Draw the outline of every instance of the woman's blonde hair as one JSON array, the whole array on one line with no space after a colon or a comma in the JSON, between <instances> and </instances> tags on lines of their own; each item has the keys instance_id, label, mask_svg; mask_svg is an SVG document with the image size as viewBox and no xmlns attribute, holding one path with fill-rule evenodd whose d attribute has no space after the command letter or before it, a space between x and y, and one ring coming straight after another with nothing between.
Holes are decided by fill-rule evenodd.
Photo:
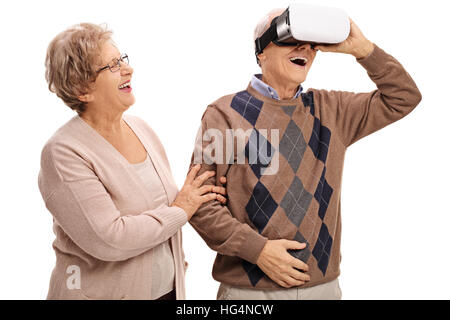
<instances>
[{"instance_id":1,"label":"woman's blonde hair","mask_svg":"<svg viewBox=\"0 0 450 320\"><path fill-rule=\"evenodd\" d=\"M111 40L112 32L107 29L106 25L99 25L88 23L81 23L71 27L57 35L48 46L45 64L46 69L45 73L45 77L48 83L48 88L64 101L64 103L79 114L85 111L86 107L84 102L80 101L78 97L88 93L91 86L97 76L97 69L101 61L101 47L104 42Z\"/></svg>"}]
</instances>

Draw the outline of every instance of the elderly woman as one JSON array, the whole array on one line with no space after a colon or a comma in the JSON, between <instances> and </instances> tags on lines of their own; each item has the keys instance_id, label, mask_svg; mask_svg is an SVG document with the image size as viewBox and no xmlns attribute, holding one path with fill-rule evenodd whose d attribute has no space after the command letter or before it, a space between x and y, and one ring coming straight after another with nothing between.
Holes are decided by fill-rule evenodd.
<instances>
[{"instance_id":1,"label":"elderly woman","mask_svg":"<svg viewBox=\"0 0 450 320\"><path fill-rule=\"evenodd\" d=\"M179 193L172 176L164 149L154 131L141 118L123 114L135 101L131 85L133 70L128 63L128 55L120 53L111 40L112 33L101 26L83 23L60 33L49 45L46 60L46 77L50 89L78 114L56 131L43 148L39 178L39 187L46 206L53 216L55 237L53 245L56 255L56 264L51 277L47 299L185 299L184 273L186 266L181 240L181 228L195 213L201 204L216 199L224 203L225 188L202 185L216 173L210 171L197 176L200 165L190 171L182 188Z\"/></svg>"}]
</instances>

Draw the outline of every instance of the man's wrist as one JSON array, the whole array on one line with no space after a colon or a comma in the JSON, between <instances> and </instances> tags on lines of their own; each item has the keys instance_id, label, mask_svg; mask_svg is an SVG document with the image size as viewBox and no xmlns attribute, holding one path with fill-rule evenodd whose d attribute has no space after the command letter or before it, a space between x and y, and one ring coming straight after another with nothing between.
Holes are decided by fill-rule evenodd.
<instances>
[{"instance_id":1,"label":"man's wrist","mask_svg":"<svg viewBox=\"0 0 450 320\"><path fill-rule=\"evenodd\" d=\"M259 260L264 258L265 251L267 244L270 240L266 240L263 247L262 248L257 257L256 262L255 264L259 266L259 265L261 261L262 260Z\"/></svg>"},{"instance_id":2,"label":"man's wrist","mask_svg":"<svg viewBox=\"0 0 450 320\"><path fill-rule=\"evenodd\" d=\"M363 59L370 55L373 51L374 49L374 45L372 42L368 41L367 40L367 44L363 46L352 55L357 59Z\"/></svg>"}]
</instances>

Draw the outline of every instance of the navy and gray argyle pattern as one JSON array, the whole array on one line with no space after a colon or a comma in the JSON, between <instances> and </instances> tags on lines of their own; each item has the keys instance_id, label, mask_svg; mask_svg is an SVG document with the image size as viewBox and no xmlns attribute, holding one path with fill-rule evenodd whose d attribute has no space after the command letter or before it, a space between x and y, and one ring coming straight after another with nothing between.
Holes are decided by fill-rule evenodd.
<instances>
[{"instance_id":1,"label":"navy and gray argyle pattern","mask_svg":"<svg viewBox=\"0 0 450 320\"><path fill-rule=\"evenodd\" d=\"M247 91L241 91L234 96L230 106L243 117L254 128L245 149L245 155L248 160L251 169L258 180L252 191L250 198L245 208L250 220L261 234L278 208L282 208L287 218L297 229L294 240L307 244L306 249L298 250L289 250L290 254L306 263L311 255L315 258L318 267L325 277L330 257L333 240L324 221L333 190L325 178L326 168L326 163L331 135L331 131L315 116L315 112L313 92L302 93L301 96L304 106L309 108L314 121L311 136L307 142L301 129L292 118L297 106L283 106L282 111L291 118L279 142L278 150L258 132L255 126L263 107L263 102L253 96ZM283 156L295 175L286 192L279 204L261 180L262 174L276 152ZM298 174L301 163L307 148L311 150L317 160L323 162L324 166L319 182L313 194L309 193L305 188ZM314 241L314 247L298 230L304 220L311 203L314 199L319 204L318 217L321 224L317 239L308 239ZM265 274L255 265L243 260L243 267L252 285L255 286ZM253 159L257 154L258 158Z\"/></svg>"}]
</instances>

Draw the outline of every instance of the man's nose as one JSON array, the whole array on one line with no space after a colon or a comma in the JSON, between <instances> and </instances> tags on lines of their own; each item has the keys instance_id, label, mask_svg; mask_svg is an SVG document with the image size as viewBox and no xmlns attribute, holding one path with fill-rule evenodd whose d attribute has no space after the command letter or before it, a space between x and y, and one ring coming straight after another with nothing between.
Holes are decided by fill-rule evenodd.
<instances>
[{"instance_id":1,"label":"man's nose","mask_svg":"<svg viewBox=\"0 0 450 320\"><path fill-rule=\"evenodd\" d=\"M297 47L297 49L303 48L308 49L314 50L314 47L315 45L311 43L302 43L304 44L299 44Z\"/></svg>"},{"instance_id":2,"label":"man's nose","mask_svg":"<svg viewBox=\"0 0 450 320\"><path fill-rule=\"evenodd\" d=\"M305 44L300 44L297 46L297 50L299 50L303 48L305 50L313 52L316 52L315 47L315 45L311 43L303 43Z\"/></svg>"}]
</instances>

